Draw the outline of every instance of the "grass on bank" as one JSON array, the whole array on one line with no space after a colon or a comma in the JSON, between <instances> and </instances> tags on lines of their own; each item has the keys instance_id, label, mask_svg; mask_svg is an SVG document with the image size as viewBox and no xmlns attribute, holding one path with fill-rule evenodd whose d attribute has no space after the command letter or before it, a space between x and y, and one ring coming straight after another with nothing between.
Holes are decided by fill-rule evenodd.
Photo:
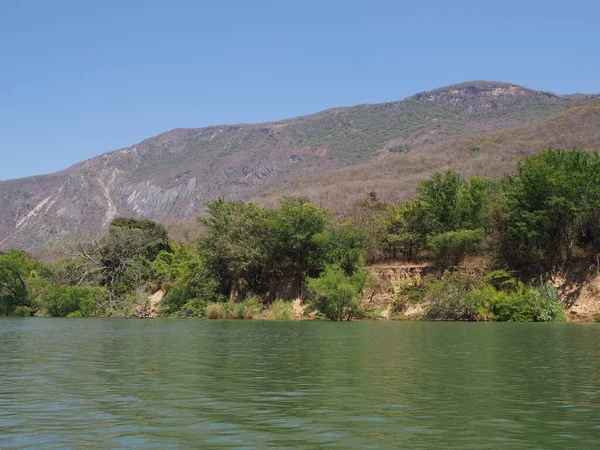
<instances>
[{"instance_id":1,"label":"grass on bank","mask_svg":"<svg viewBox=\"0 0 600 450\"><path fill-rule=\"evenodd\" d=\"M209 303L206 307L206 313L205 317L208 319L238 319L281 320L292 320L296 317L291 303L281 299L276 300L272 303L264 308L261 300L257 297L251 297L243 301L237 302L231 302L233 301Z\"/></svg>"}]
</instances>

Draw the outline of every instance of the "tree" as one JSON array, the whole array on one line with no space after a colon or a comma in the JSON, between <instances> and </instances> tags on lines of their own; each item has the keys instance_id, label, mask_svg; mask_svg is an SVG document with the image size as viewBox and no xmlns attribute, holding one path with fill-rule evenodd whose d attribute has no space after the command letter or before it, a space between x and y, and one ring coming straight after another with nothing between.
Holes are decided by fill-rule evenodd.
<instances>
[{"instance_id":1,"label":"tree","mask_svg":"<svg viewBox=\"0 0 600 450\"><path fill-rule=\"evenodd\" d=\"M430 236L428 240L428 245L439 259L441 263L448 265L457 265L463 260L465 256L476 251L479 247L484 237L483 229L469 230L451 231Z\"/></svg>"},{"instance_id":2,"label":"tree","mask_svg":"<svg viewBox=\"0 0 600 450\"><path fill-rule=\"evenodd\" d=\"M437 222L432 213L422 201L418 199L412 202L408 202L391 208L388 217L380 222L380 226L378 232L378 242L386 259L390 259L394 260L401 257L411 260L417 257L419 251L425 247L427 234L432 230L437 229Z\"/></svg>"},{"instance_id":3,"label":"tree","mask_svg":"<svg viewBox=\"0 0 600 450\"><path fill-rule=\"evenodd\" d=\"M51 316L56 317L64 317L68 316L83 317L94 315L107 294L104 288L96 287L70 286L60 285L56 285L49 288L42 296L40 300L40 305L45 312Z\"/></svg>"},{"instance_id":4,"label":"tree","mask_svg":"<svg viewBox=\"0 0 600 450\"><path fill-rule=\"evenodd\" d=\"M207 303L219 300L218 290L219 286L218 282L210 271L206 264L194 250L191 246L174 242L171 246L172 252L162 251L151 264L158 283L162 289L166 291L166 295L160 305L160 314L164 316L179 317L204 317Z\"/></svg>"},{"instance_id":5,"label":"tree","mask_svg":"<svg viewBox=\"0 0 600 450\"><path fill-rule=\"evenodd\" d=\"M16 307L28 307L32 306L29 294L27 280L35 266L34 262L25 252L15 249L11 249L4 253L0 253L0 305L5 315L11 314Z\"/></svg>"},{"instance_id":6,"label":"tree","mask_svg":"<svg viewBox=\"0 0 600 450\"><path fill-rule=\"evenodd\" d=\"M422 181L417 187L418 198L433 216L435 223L431 230L426 230L429 232L439 232L454 231L458 229L461 222L460 199L461 193L465 186L465 181L463 177L454 171L449 170L443 174L436 172L433 173L430 179Z\"/></svg>"},{"instance_id":7,"label":"tree","mask_svg":"<svg viewBox=\"0 0 600 450\"><path fill-rule=\"evenodd\" d=\"M198 249L201 256L220 284L220 292L227 296L244 296L247 290L257 293L267 292L274 268L274 245L275 233L273 229L274 211L264 209L255 204L247 204L241 201L227 202L220 199L207 204L208 217L198 219L207 229L206 236L198 241Z\"/></svg>"},{"instance_id":8,"label":"tree","mask_svg":"<svg viewBox=\"0 0 600 450\"><path fill-rule=\"evenodd\" d=\"M315 251L314 259L311 263L312 267L321 268L328 264L336 264L341 267L345 275L350 276L362 267L364 263L363 256L365 252L367 240L366 234L361 230L353 228L346 224L342 224L335 226L330 226L323 232L314 235L313 240L319 250Z\"/></svg>"},{"instance_id":9,"label":"tree","mask_svg":"<svg viewBox=\"0 0 600 450\"><path fill-rule=\"evenodd\" d=\"M335 265L328 265L318 278L308 278L307 281L310 302L312 307L324 315L330 320L335 321L350 320L357 314L361 298L368 276L368 272L364 270L357 271L352 276L346 276L341 268Z\"/></svg>"},{"instance_id":10,"label":"tree","mask_svg":"<svg viewBox=\"0 0 600 450\"><path fill-rule=\"evenodd\" d=\"M577 244L586 242L597 243L600 236L598 225L600 214L600 158L597 153L587 153L577 149L566 151L559 149L550 149L525 159L518 164L518 175L509 176L504 180L505 200L504 204L505 226L502 247L506 258L515 265L538 264L555 261L567 261L572 258L574 249Z\"/></svg>"},{"instance_id":11,"label":"tree","mask_svg":"<svg viewBox=\"0 0 600 450\"><path fill-rule=\"evenodd\" d=\"M277 252L280 256L283 266L303 276L307 275L312 266L311 262L319 265L320 255L321 250L315 236L324 231L329 222L329 218L326 212L310 204L307 198L284 197L281 202L275 221L274 231L276 238Z\"/></svg>"}]
</instances>

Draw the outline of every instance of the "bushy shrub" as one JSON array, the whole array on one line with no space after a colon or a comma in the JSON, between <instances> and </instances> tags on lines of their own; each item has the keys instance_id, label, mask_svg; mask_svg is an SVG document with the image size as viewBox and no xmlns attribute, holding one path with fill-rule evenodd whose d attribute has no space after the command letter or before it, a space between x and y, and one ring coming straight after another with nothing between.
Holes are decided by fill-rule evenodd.
<instances>
[{"instance_id":1,"label":"bushy shrub","mask_svg":"<svg viewBox=\"0 0 600 450\"><path fill-rule=\"evenodd\" d=\"M397 292L392 301L390 313L395 314L400 314L407 308L409 304L419 303L424 300L427 289L427 285L428 281L421 279L417 279L412 281L407 280L396 285Z\"/></svg>"},{"instance_id":2,"label":"bushy shrub","mask_svg":"<svg viewBox=\"0 0 600 450\"><path fill-rule=\"evenodd\" d=\"M56 285L49 288L42 296L39 301L40 306L43 311L49 315L55 317L64 317L77 312L82 316L90 316L95 314L99 305L106 296L106 290L102 288L96 287L70 286Z\"/></svg>"},{"instance_id":3,"label":"bushy shrub","mask_svg":"<svg viewBox=\"0 0 600 450\"><path fill-rule=\"evenodd\" d=\"M33 308L25 306L19 306L15 307L11 314L13 316L21 317L25 317L32 316L35 312Z\"/></svg>"},{"instance_id":4,"label":"bushy shrub","mask_svg":"<svg viewBox=\"0 0 600 450\"><path fill-rule=\"evenodd\" d=\"M216 280L210 276L205 266L197 265L196 270L190 273L180 280L175 282L165 297L160 304L160 315L172 317L204 317L206 307L208 303L218 301L222 297L217 294L218 284Z\"/></svg>"},{"instance_id":5,"label":"bushy shrub","mask_svg":"<svg viewBox=\"0 0 600 450\"><path fill-rule=\"evenodd\" d=\"M443 264L452 265L457 265L463 260L465 256L476 251L480 246L484 236L483 228L478 230L466 230L446 232L431 236L428 240L428 246L436 255Z\"/></svg>"},{"instance_id":6,"label":"bushy shrub","mask_svg":"<svg viewBox=\"0 0 600 450\"><path fill-rule=\"evenodd\" d=\"M240 302L228 302L227 318L232 319L253 319L260 311L262 307L262 301L257 297L252 297Z\"/></svg>"},{"instance_id":7,"label":"bushy shrub","mask_svg":"<svg viewBox=\"0 0 600 450\"><path fill-rule=\"evenodd\" d=\"M478 279L474 280L465 273L459 272L445 275L442 280L435 282L428 287L425 297L427 304L425 318L429 320L465 320L469 321L486 320L520 322L538 322L565 321L566 317L559 298L558 292L554 286L548 284L537 287L523 284L515 279L510 272L502 270L489 273Z\"/></svg>"},{"instance_id":8,"label":"bushy shrub","mask_svg":"<svg viewBox=\"0 0 600 450\"><path fill-rule=\"evenodd\" d=\"M550 285L544 285L538 288L522 285L514 292L497 292L491 303L491 309L493 314L494 320L499 321L524 322L540 322L565 321L566 317L562 306L558 297L558 293L554 287Z\"/></svg>"},{"instance_id":9,"label":"bushy shrub","mask_svg":"<svg viewBox=\"0 0 600 450\"><path fill-rule=\"evenodd\" d=\"M206 311L205 315L207 319L226 319L226 308L224 303L215 302L213 303L208 303L206 307Z\"/></svg>"},{"instance_id":10,"label":"bushy shrub","mask_svg":"<svg viewBox=\"0 0 600 450\"><path fill-rule=\"evenodd\" d=\"M338 266L329 265L318 278L308 278L307 283L311 305L315 309L333 321L350 320L358 314L359 304L369 273L363 270L358 271L351 276L346 276L343 270Z\"/></svg>"},{"instance_id":11,"label":"bushy shrub","mask_svg":"<svg viewBox=\"0 0 600 450\"><path fill-rule=\"evenodd\" d=\"M259 297L251 297L243 301L235 302L231 301L225 302L215 302L207 304L205 315L207 319L252 319L257 317L262 307L262 303Z\"/></svg>"},{"instance_id":12,"label":"bushy shrub","mask_svg":"<svg viewBox=\"0 0 600 450\"><path fill-rule=\"evenodd\" d=\"M291 303L282 299L277 299L267 308L260 314L260 318L266 320L293 320L295 316L293 307Z\"/></svg>"},{"instance_id":13,"label":"bushy shrub","mask_svg":"<svg viewBox=\"0 0 600 450\"><path fill-rule=\"evenodd\" d=\"M469 295L474 285L472 280L465 272L454 273L446 274L442 280L430 286L425 295L425 300L427 303L427 308L425 312L425 319L430 320L467 321L474 321L479 320L482 315L481 297Z\"/></svg>"},{"instance_id":14,"label":"bushy shrub","mask_svg":"<svg viewBox=\"0 0 600 450\"><path fill-rule=\"evenodd\" d=\"M206 300L198 298L192 298L185 303L177 310L168 316L175 318L202 318L206 316L207 304Z\"/></svg>"}]
</instances>

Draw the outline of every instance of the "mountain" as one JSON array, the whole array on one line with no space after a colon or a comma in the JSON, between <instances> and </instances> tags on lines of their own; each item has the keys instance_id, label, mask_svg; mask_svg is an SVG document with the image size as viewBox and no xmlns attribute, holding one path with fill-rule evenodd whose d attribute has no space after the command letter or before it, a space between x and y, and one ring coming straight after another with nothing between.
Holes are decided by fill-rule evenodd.
<instances>
[{"instance_id":1,"label":"mountain","mask_svg":"<svg viewBox=\"0 0 600 450\"><path fill-rule=\"evenodd\" d=\"M550 147L570 149L576 147L588 150L600 150L600 98L573 104L547 117L529 124L491 132L455 137L438 143L421 145L418 150L404 154L397 154L348 167L299 179L272 192L266 192L249 200L273 207L283 196L308 196L315 204L339 213L370 192L376 192L379 200L398 203L414 195L417 184L435 171L454 170L466 176L479 175L493 178L515 171L517 160Z\"/></svg>"},{"instance_id":2,"label":"mountain","mask_svg":"<svg viewBox=\"0 0 600 450\"><path fill-rule=\"evenodd\" d=\"M260 124L225 125L194 129L175 129L126 148L103 154L53 174L0 182L0 248L14 246L30 249L78 230L107 226L114 217L124 215L144 217L164 222L175 222L195 216L202 211L204 203L220 196L226 199L275 198L270 192L294 192L295 180L327 180L330 174L345 174L342 186L354 184L352 166L363 172L365 164L376 164L368 172L369 179L381 176L375 171L408 159L418 166L414 170L421 174L438 166L419 159L425 154L448 159L446 155L434 155L435 151L443 152L447 143L534 123L570 107L590 101L594 96L580 95L561 96L505 83L480 81L459 84L421 93L396 102L335 108L307 116Z\"/></svg>"}]
</instances>

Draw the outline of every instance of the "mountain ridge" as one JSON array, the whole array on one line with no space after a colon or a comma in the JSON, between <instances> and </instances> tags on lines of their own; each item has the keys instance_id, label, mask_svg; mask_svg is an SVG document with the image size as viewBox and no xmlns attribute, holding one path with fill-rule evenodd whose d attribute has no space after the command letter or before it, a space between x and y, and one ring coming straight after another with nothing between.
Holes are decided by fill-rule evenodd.
<instances>
[{"instance_id":1,"label":"mountain ridge","mask_svg":"<svg viewBox=\"0 0 600 450\"><path fill-rule=\"evenodd\" d=\"M509 83L475 81L461 83L413 95L399 101L332 108L309 115L255 124L215 125L202 128L175 128L131 146L104 153L51 174L0 181L0 248L15 246L30 249L75 231L106 226L116 215L132 215L165 222L182 220L200 214L205 202L220 196L229 199L249 199L284 186L297 179L411 151L457 137L483 133L534 122L575 103L592 99L594 95L561 95L533 90Z\"/></svg>"}]
</instances>

